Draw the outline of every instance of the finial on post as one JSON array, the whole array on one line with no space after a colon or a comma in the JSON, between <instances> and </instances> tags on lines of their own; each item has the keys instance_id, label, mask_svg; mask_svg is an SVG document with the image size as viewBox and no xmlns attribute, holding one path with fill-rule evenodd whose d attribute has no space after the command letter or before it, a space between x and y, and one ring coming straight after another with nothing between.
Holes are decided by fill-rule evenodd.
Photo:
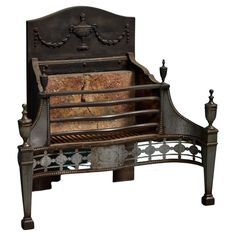
<instances>
[{"instance_id":1,"label":"finial on post","mask_svg":"<svg viewBox=\"0 0 236 236\"><path fill-rule=\"evenodd\" d=\"M48 82L48 77L46 73L46 69L49 68L45 65L43 65L42 70L42 75L40 76L40 80L44 93L46 90L46 89Z\"/></svg>"},{"instance_id":2,"label":"finial on post","mask_svg":"<svg viewBox=\"0 0 236 236\"><path fill-rule=\"evenodd\" d=\"M209 102L205 104L205 115L207 120L209 124L207 128L212 129L214 129L213 125L212 125L216 117L217 109L217 104L215 104L213 100L214 99L213 92L214 94L214 90L210 89L209 91L210 95L209 98Z\"/></svg>"},{"instance_id":3,"label":"finial on post","mask_svg":"<svg viewBox=\"0 0 236 236\"><path fill-rule=\"evenodd\" d=\"M22 114L22 118L19 120L18 121L19 131L22 138L24 142L22 146L23 147L28 147L30 146L28 142L29 137L31 129L32 121L32 120L28 118L27 113L27 105L25 104L22 105L23 109Z\"/></svg>"},{"instance_id":4,"label":"finial on post","mask_svg":"<svg viewBox=\"0 0 236 236\"><path fill-rule=\"evenodd\" d=\"M209 90L210 95L209 98L209 102L210 104L214 104L213 99L214 99L214 95L213 97L214 90L212 89Z\"/></svg>"},{"instance_id":5,"label":"finial on post","mask_svg":"<svg viewBox=\"0 0 236 236\"><path fill-rule=\"evenodd\" d=\"M160 67L160 74L162 79L162 83L164 83L165 82L165 78L167 74L167 69L168 69L165 65L165 61L163 58L162 63L162 67Z\"/></svg>"}]
</instances>

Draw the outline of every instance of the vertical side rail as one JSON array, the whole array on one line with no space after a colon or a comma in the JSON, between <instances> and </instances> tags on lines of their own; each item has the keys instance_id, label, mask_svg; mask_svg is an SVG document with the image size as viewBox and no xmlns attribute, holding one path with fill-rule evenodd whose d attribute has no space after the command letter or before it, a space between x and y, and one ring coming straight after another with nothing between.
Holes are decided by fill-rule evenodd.
<instances>
[{"instance_id":1,"label":"vertical side rail","mask_svg":"<svg viewBox=\"0 0 236 236\"><path fill-rule=\"evenodd\" d=\"M204 175L205 193L203 197L202 198L202 204L205 205L214 205L215 201L215 200L212 193L213 183L214 172L217 143L217 136L218 130L212 125L216 117L217 107L217 103L216 105L213 101L213 90L210 90L209 102L205 105L205 112L206 118L209 124L205 129L204 132L204 144L202 148L202 155L203 161Z\"/></svg>"},{"instance_id":2,"label":"vertical side rail","mask_svg":"<svg viewBox=\"0 0 236 236\"><path fill-rule=\"evenodd\" d=\"M20 134L24 142L23 144L18 147L19 152L18 153L18 161L20 169L21 183L22 195L24 214L24 216L21 222L21 224L22 228L26 230L29 229L33 229L34 227L34 223L31 216L31 203L32 199L33 165L33 150L28 142L30 133L31 132L32 120L27 117L27 109L26 105L23 105L23 107L22 118L18 121L19 129Z\"/></svg>"}]
</instances>

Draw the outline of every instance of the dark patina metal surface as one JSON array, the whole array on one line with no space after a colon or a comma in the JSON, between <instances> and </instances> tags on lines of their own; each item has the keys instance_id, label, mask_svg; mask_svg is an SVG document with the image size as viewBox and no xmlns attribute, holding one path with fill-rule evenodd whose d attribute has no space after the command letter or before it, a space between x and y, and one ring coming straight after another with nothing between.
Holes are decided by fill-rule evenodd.
<instances>
[{"instance_id":1,"label":"dark patina metal surface","mask_svg":"<svg viewBox=\"0 0 236 236\"><path fill-rule=\"evenodd\" d=\"M134 55L134 27L135 21L133 17L125 17L91 7L72 7L45 17L27 22L27 106L23 105L23 117L18 121L20 134L23 139L23 144L19 146L18 160L20 168L24 213L22 224L22 229L31 229L35 226L31 216L31 204L32 192L51 188L51 181L59 181L62 174L66 174L113 170L113 182L134 180L134 166L167 162L175 162L195 164L204 167L205 195L201 198L204 205L214 205L214 198L212 192L215 157L217 142L217 130L213 125L216 114L217 106L213 101L213 90L210 91L209 101L205 106L205 114L209 125L204 128L183 117L175 108L170 97L169 85L164 82L167 75L167 70L164 59L160 69L160 73L162 82L158 82L148 71L145 67L136 62Z\"/></svg>"}]
</instances>

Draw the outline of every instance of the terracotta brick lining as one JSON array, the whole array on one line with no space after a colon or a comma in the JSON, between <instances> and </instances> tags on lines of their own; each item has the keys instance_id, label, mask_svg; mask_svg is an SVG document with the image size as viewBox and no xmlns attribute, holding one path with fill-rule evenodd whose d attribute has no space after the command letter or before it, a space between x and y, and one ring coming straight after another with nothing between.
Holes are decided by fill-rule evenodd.
<instances>
[{"instance_id":1,"label":"terracotta brick lining","mask_svg":"<svg viewBox=\"0 0 236 236\"><path fill-rule=\"evenodd\" d=\"M50 75L48 78L47 92L52 92L76 90L94 90L125 87L134 85L134 73L131 71L112 71L110 72L98 72L88 73L66 74ZM130 103L131 104L126 104L98 107L81 107L53 109L50 112L50 119L77 116L96 116L116 114L132 111L134 110L134 104ZM135 124L135 117L128 117L113 120L93 121L57 122L50 125L51 132L56 132L80 130L96 129L120 127ZM123 91L123 92L96 94L70 95L54 97L50 97L50 104L53 105L64 103L74 103L100 101L109 101L134 97L133 91Z\"/></svg>"}]
</instances>

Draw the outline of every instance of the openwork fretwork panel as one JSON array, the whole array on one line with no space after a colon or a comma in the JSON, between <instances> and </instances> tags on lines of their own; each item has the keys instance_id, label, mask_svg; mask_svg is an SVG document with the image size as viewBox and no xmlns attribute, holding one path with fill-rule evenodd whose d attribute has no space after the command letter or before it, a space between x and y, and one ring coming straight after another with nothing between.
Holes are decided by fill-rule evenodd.
<instances>
[{"instance_id":1,"label":"openwork fretwork panel","mask_svg":"<svg viewBox=\"0 0 236 236\"><path fill-rule=\"evenodd\" d=\"M175 161L192 162L195 164L202 164L201 147L196 145L194 140L192 143L181 140L174 141L163 139L163 142L149 141L124 145L113 145L102 147L96 147L89 149L71 149L55 151L51 152L46 150L42 153L34 156L34 163L33 167L36 175L42 172L55 171L65 172L94 171L101 169L115 169L130 165L130 161L133 161L131 165L138 165L162 162Z\"/></svg>"},{"instance_id":2,"label":"openwork fretwork panel","mask_svg":"<svg viewBox=\"0 0 236 236\"><path fill-rule=\"evenodd\" d=\"M163 142L150 141L139 143L138 144L137 149L138 159L137 157L137 162L141 162L157 160L163 160L161 161L168 160L178 159L181 160L188 160L196 162L202 163L201 146L197 145L196 144L194 140L192 143L179 139L178 141L171 141L164 139Z\"/></svg>"}]
</instances>

